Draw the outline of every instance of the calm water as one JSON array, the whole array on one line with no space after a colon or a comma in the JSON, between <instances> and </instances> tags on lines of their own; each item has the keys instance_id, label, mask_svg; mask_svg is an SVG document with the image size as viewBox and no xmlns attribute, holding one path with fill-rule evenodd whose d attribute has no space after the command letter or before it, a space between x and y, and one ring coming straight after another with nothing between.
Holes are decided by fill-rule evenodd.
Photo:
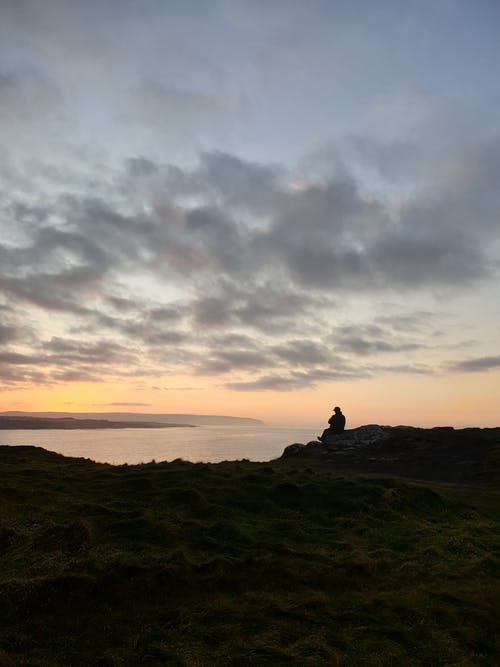
<instances>
[{"instance_id":1,"label":"calm water","mask_svg":"<svg viewBox=\"0 0 500 667\"><path fill-rule=\"evenodd\" d=\"M305 443L315 439L318 432L311 428L287 428L212 426L201 426L193 428L94 430L24 430L0 431L0 445L36 445L67 456L89 458L95 461L115 464L148 462L154 459L158 461L171 461L178 458L194 462L217 462L225 460L239 460L244 458L255 461L267 461L279 457L286 446L295 442Z\"/></svg>"}]
</instances>

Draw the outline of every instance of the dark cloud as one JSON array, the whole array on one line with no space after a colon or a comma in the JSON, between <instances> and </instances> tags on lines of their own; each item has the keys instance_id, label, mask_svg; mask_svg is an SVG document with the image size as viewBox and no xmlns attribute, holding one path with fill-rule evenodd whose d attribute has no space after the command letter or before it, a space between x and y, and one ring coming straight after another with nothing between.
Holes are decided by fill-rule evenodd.
<instances>
[{"instance_id":1,"label":"dark cloud","mask_svg":"<svg viewBox=\"0 0 500 667\"><path fill-rule=\"evenodd\" d=\"M6 325L0 323L0 344L3 344L17 340L19 334L19 330L16 326Z\"/></svg>"},{"instance_id":2,"label":"dark cloud","mask_svg":"<svg viewBox=\"0 0 500 667\"><path fill-rule=\"evenodd\" d=\"M208 296L197 299L191 306L195 324L208 327L225 327L230 323L233 316L230 303L220 296Z\"/></svg>"},{"instance_id":3,"label":"dark cloud","mask_svg":"<svg viewBox=\"0 0 500 667\"><path fill-rule=\"evenodd\" d=\"M216 287L216 296L204 296L188 305L196 324L212 328L220 328L230 326L252 330L268 335L285 333L289 334L302 327L302 322L309 317L316 319L332 305L330 296L304 291L299 287L278 278L274 281L264 281L262 285L258 283L259 276L255 275L254 280L242 281L238 284L220 280Z\"/></svg>"},{"instance_id":4,"label":"dark cloud","mask_svg":"<svg viewBox=\"0 0 500 667\"><path fill-rule=\"evenodd\" d=\"M399 333L396 337L390 329L375 325L351 325L347 326L337 327L331 337L337 350L363 356L367 356L379 353L394 353L405 352L422 348L423 344L406 340Z\"/></svg>"},{"instance_id":5,"label":"dark cloud","mask_svg":"<svg viewBox=\"0 0 500 667\"><path fill-rule=\"evenodd\" d=\"M9 209L7 209L6 213L16 220L21 227L27 228L34 230L38 227L45 225L50 212L48 208L40 205L27 204L26 202L14 201Z\"/></svg>"},{"instance_id":6,"label":"dark cloud","mask_svg":"<svg viewBox=\"0 0 500 667\"><path fill-rule=\"evenodd\" d=\"M436 373L436 369L432 366L419 363L414 364L406 364L380 365L373 368L374 372L386 374L419 375L433 375Z\"/></svg>"},{"instance_id":7,"label":"dark cloud","mask_svg":"<svg viewBox=\"0 0 500 667\"><path fill-rule=\"evenodd\" d=\"M482 357L460 361L450 364L450 370L457 372L480 372L500 368L500 356L493 356L491 357Z\"/></svg>"},{"instance_id":8,"label":"dark cloud","mask_svg":"<svg viewBox=\"0 0 500 667\"><path fill-rule=\"evenodd\" d=\"M149 177L149 183L158 187L165 187L169 196L184 198L191 196L202 196L209 204L221 206L226 210L236 209L259 213L272 212L280 202L283 194L283 185L287 172L281 165L268 165L246 160L234 155L219 151L203 152L199 157L199 164L193 169L188 171L174 165L157 165L142 157L128 162L129 172L132 177Z\"/></svg>"},{"instance_id":9,"label":"dark cloud","mask_svg":"<svg viewBox=\"0 0 500 667\"><path fill-rule=\"evenodd\" d=\"M414 334L427 334L432 333L433 336L442 336L444 332L436 328L436 320L448 320L447 313L418 309L411 312L401 312L399 305L394 313L394 304L382 304L382 309L388 311L387 314L377 315L374 319L375 328L365 328L365 331L373 335L383 335L389 333L391 335L410 332Z\"/></svg>"},{"instance_id":10,"label":"dark cloud","mask_svg":"<svg viewBox=\"0 0 500 667\"><path fill-rule=\"evenodd\" d=\"M156 328L152 328L142 323L135 323L122 328L123 333L132 338L136 338L147 344L153 346L172 347L184 343L189 336L186 332L174 330L161 330Z\"/></svg>"},{"instance_id":11,"label":"dark cloud","mask_svg":"<svg viewBox=\"0 0 500 667\"><path fill-rule=\"evenodd\" d=\"M239 209L246 209L254 213L272 212L282 199L283 195L282 186L282 180L286 172L283 167L276 165L265 165L245 160L233 155L216 151L202 154L199 167L193 174L193 185L206 190L227 207Z\"/></svg>"},{"instance_id":12,"label":"dark cloud","mask_svg":"<svg viewBox=\"0 0 500 667\"><path fill-rule=\"evenodd\" d=\"M224 350L220 349L212 352L212 356L201 361L196 371L201 375L217 375L229 373L234 371L253 370L259 371L273 365L272 361L272 357L263 352L242 349Z\"/></svg>"},{"instance_id":13,"label":"dark cloud","mask_svg":"<svg viewBox=\"0 0 500 667\"><path fill-rule=\"evenodd\" d=\"M91 333L96 330L108 330L123 337L127 340L133 340L137 343L148 344L152 346L171 346L189 339L189 331L178 327L183 317L181 309L177 306L148 307L132 300L124 300L126 305L122 306L122 299L113 299L105 299L105 303L112 302L118 312L124 311L127 316L123 317L111 315L100 310L89 311L85 319L85 324L73 327L74 332L78 334Z\"/></svg>"},{"instance_id":14,"label":"dark cloud","mask_svg":"<svg viewBox=\"0 0 500 667\"><path fill-rule=\"evenodd\" d=\"M295 325L302 322L315 313L327 309L331 304L329 297L318 294L304 292L299 286L295 287L291 284L280 284L279 280L255 288L252 292L242 292L242 298L236 308L236 315L241 324L270 334L285 330L291 332L295 329Z\"/></svg>"},{"instance_id":15,"label":"dark cloud","mask_svg":"<svg viewBox=\"0 0 500 667\"><path fill-rule=\"evenodd\" d=\"M0 354L0 363L4 364L13 365L24 365L33 364L40 360L36 356L32 355L25 354L12 351L2 351Z\"/></svg>"},{"instance_id":16,"label":"dark cloud","mask_svg":"<svg viewBox=\"0 0 500 667\"><path fill-rule=\"evenodd\" d=\"M221 334L213 336L209 339L209 345L212 347L225 349L232 348L241 348L249 350L254 350L258 349L259 345L258 341L253 337L246 334L230 332L232 333Z\"/></svg>"},{"instance_id":17,"label":"dark cloud","mask_svg":"<svg viewBox=\"0 0 500 667\"><path fill-rule=\"evenodd\" d=\"M35 274L23 279L7 278L0 277L0 292L4 292L7 296L49 311L57 311L84 315L88 310L80 304L80 298L88 287L98 282L92 268L72 269L56 274Z\"/></svg>"},{"instance_id":18,"label":"dark cloud","mask_svg":"<svg viewBox=\"0 0 500 667\"><path fill-rule=\"evenodd\" d=\"M210 268L222 274L234 275L240 272L245 263L245 255L248 244L248 233L242 225L237 225L233 219L223 213L221 209L213 207L205 207L185 210L184 225L186 241L195 254L201 268ZM192 267L195 272L196 267Z\"/></svg>"},{"instance_id":19,"label":"dark cloud","mask_svg":"<svg viewBox=\"0 0 500 667\"><path fill-rule=\"evenodd\" d=\"M462 213L451 222L442 210L463 208L463 194L456 193L457 202L452 202L449 192L441 198L415 198L401 209L398 221L383 201L367 197L353 180L345 177L339 182L310 185L298 191L288 190L280 179L278 169L252 163L225 154L213 153L202 156L199 166L190 172L154 165L151 161L133 162L144 176L171 173L155 186L164 189L163 197L154 194L152 212L125 216L100 200L71 200L71 224L77 232L98 239L109 266L159 272L170 279L200 279L209 274L212 283L218 283L217 275L239 282L250 280L259 283L267 275L269 283L280 275L285 277L294 290L380 290L395 287L406 289L466 285L491 274L492 267L480 238L473 234ZM267 211L265 219L255 226L240 219L236 213L239 205L257 216L264 206ZM211 204L193 207L174 202L179 192L186 196L204 199ZM207 297L215 310L217 297L212 291ZM205 319L203 305L200 301L200 318ZM170 177L173 169L177 179Z\"/></svg>"},{"instance_id":20,"label":"dark cloud","mask_svg":"<svg viewBox=\"0 0 500 667\"><path fill-rule=\"evenodd\" d=\"M151 309L148 314L149 320L156 323L172 323L177 322L182 319L183 315L180 305L174 305L170 306L166 306L156 307Z\"/></svg>"},{"instance_id":21,"label":"dark cloud","mask_svg":"<svg viewBox=\"0 0 500 667\"><path fill-rule=\"evenodd\" d=\"M305 187L303 191L289 193L278 210L267 232L261 232L256 239L256 248L265 259L279 264L286 269L294 282L304 287L323 288L341 287L353 283L353 279L358 280L368 277L367 267L362 250L351 242L369 208L360 198L352 181ZM352 226L348 234L344 233L351 222Z\"/></svg>"},{"instance_id":22,"label":"dark cloud","mask_svg":"<svg viewBox=\"0 0 500 667\"><path fill-rule=\"evenodd\" d=\"M101 366L110 364L121 363L125 363L134 357L134 353L125 347L115 342L105 341L99 341L90 343L79 340L73 340L66 338L60 338L54 337L49 341L42 344L42 349L47 352L49 361L59 364L63 364L69 362L81 362L92 365L97 364Z\"/></svg>"},{"instance_id":23,"label":"dark cloud","mask_svg":"<svg viewBox=\"0 0 500 667\"><path fill-rule=\"evenodd\" d=\"M154 162L144 157L138 157L134 158L128 158L125 162L127 175L130 176L131 180L135 182L137 179L150 177L158 174L160 170L158 165Z\"/></svg>"},{"instance_id":24,"label":"dark cloud","mask_svg":"<svg viewBox=\"0 0 500 667\"><path fill-rule=\"evenodd\" d=\"M382 237L372 248L371 261L374 268L374 277L382 284L421 288L430 286L467 284L491 274L491 268L484 252L473 235L457 234L453 236L442 232L439 227L439 221L435 221L435 228L415 233L409 225L396 232Z\"/></svg>"},{"instance_id":25,"label":"dark cloud","mask_svg":"<svg viewBox=\"0 0 500 667\"><path fill-rule=\"evenodd\" d=\"M93 382L93 383L102 381L107 375L96 369L74 368L68 368L70 369L54 370L49 374L46 374L45 382L43 383L51 385L60 383L83 382Z\"/></svg>"},{"instance_id":26,"label":"dark cloud","mask_svg":"<svg viewBox=\"0 0 500 667\"><path fill-rule=\"evenodd\" d=\"M303 366L308 367L323 364L327 366L332 362L330 349L325 346L309 340L290 340L283 344L271 348L272 352L281 360L288 364L295 366Z\"/></svg>"},{"instance_id":27,"label":"dark cloud","mask_svg":"<svg viewBox=\"0 0 500 667\"><path fill-rule=\"evenodd\" d=\"M107 341L87 342L75 339L54 337L51 340L32 345L30 354L13 351L0 352L0 380L7 383L23 384L27 382L48 385L71 381L89 381L96 382L115 375L128 375L131 367L137 366L138 359L135 353L116 343Z\"/></svg>"},{"instance_id":28,"label":"dark cloud","mask_svg":"<svg viewBox=\"0 0 500 667\"><path fill-rule=\"evenodd\" d=\"M0 381L5 388L11 388L16 386L25 384L46 385L51 383L49 377L51 372L46 369L46 357L42 354L29 354L13 351L4 351L0 353Z\"/></svg>"},{"instance_id":29,"label":"dark cloud","mask_svg":"<svg viewBox=\"0 0 500 667\"><path fill-rule=\"evenodd\" d=\"M12 298L32 304L48 310L84 313L86 309L81 303L87 293L99 287L107 270L106 255L93 240L80 233L69 232L55 227L44 226L33 229L30 243L22 246L0 245L0 260L3 270L0 280L0 291ZM18 221L15 215L12 219L12 225Z\"/></svg>"},{"instance_id":30,"label":"dark cloud","mask_svg":"<svg viewBox=\"0 0 500 667\"><path fill-rule=\"evenodd\" d=\"M227 388L238 391L293 391L308 387L314 388L319 384L325 382L338 382L364 379L378 375L397 374L409 374L428 375L434 373L434 368L420 364L405 364L385 366L372 364L364 366L340 359L336 359L328 366L320 368L311 368L307 370L284 370L280 372L265 374L251 380L231 381L224 384Z\"/></svg>"},{"instance_id":31,"label":"dark cloud","mask_svg":"<svg viewBox=\"0 0 500 667\"><path fill-rule=\"evenodd\" d=\"M306 373L292 376L288 376L277 374L263 376L255 380L234 382L229 382L225 384L226 388L236 391L243 391L247 392L267 390L274 391L291 391L310 386L312 383Z\"/></svg>"},{"instance_id":32,"label":"dark cloud","mask_svg":"<svg viewBox=\"0 0 500 667\"><path fill-rule=\"evenodd\" d=\"M70 231L53 226L44 226L34 225L31 231L31 243L15 247L0 245L0 256L4 269L18 275L36 266L40 273L45 269L51 269L53 273L57 273L56 268L66 269L72 265L76 267L89 266L98 273L106 258L106 253L93 239L85 234L85 229ZM17 216L20 207L16 207L11 218L12 225L20 222ZM48 216L50 212L46 210L43 215ZM57 209L52 213L58 213Z\"/></svg>"},{"instance_id":33,"label":"dark cloud","mask_svg":"<svg viewBox=\"0 0 500 667\"><path fill-rule=\"evenodd\" d=\"M328 382L351 380L370 376L366 369L353 369L350 371L343 371L316 369L309 371L303 371L275 373L260 376L254 380L229 382L225 386L230 389L238 391L260 391L264 390L277 391L291 391L298 390L308 387L313 387L322 382Z\"/></svg>"},{"instance_id":34,"label":"dark cloud","mask_svg":"<svg viewBox=\"0 0 500 667\"><path fill-rule=\"evenodd\" d=\"M32 385L45 386L51 384L47 377L47 373L29 368L12 367L0 365L0 387L4 390L14 389L24 385Z\"/></svg>"},{"instance_id":35,"label":"dark cloud","mask_svg":"<svg viewBox=\"0 0 500 667\"><path fill-rule=\"evenodd\" d=\"M127 312L136 310L137 305L135 301L128 297L123 297L112 295L104 295L104 301L115 310L118 312Z\"/></svg>"},{"instance_id":36,"label":"dark cloud","mask_svg":"<svg viewBox=\"0 0 500 667\"><path fill-rule=\"evenodd\" d=\"M227 376L227 386L236 390L291 389L337 380L371 376L375 372L411 373L432 372L423 365L409 363L405 355L425 347L428 334L445 336L444 315L422 310L409 313L402 303L420 290L462 291L493 275L494 220L500 208L493 171L500 165L500 142L473 151L472 166L458 179L452 174L445 186L419 190L397 207L370 192L346 170L337 176L313 182L296 182L290 170L250 161L222 152L205 152L191 170L135 157L122 169L103 175L102 196L93 197L69 181L66 192L42 200L18 194L3 211L1 226L10 232L0 246L0 293L11 308L8 318L0 321L0 342L8 347L2 360L9 383L15 381L14 366L19 369L19 381L59 382L68 379L153 376L177 372ZM54 318L62 334L47 341L40 332L31 356L19 349L34 307ZM372 320L353 325L347 308L358 299L381 304ZM457 363L456 370L494 367L495 358ZM393 364L378 365L379 355L392 355ZM384 310L384 301L396 298L396 308ZM405 159L402 150L393 159Z\"/></svg>"}]
</instances>

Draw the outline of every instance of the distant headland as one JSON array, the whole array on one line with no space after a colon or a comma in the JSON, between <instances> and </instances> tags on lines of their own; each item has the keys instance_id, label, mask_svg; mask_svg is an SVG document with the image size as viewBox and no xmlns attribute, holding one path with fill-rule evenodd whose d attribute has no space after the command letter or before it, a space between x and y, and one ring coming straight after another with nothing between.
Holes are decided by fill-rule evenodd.
<instances>
[{"instance_id":1,"label":"distant headland","mask_svg":"<svg viewBox=\"0 0 500 667\"><path fill-rule=\"evenodd\" d=\"M34 430L47 429L68 430L83 429L87 430L100 429L146 428L193 427L195 425L172 423L165 423L144 421L113 421L106 419L78 419L71 417L60 417L56 418L44 417L20 416L4 416L0 415L0 430Z\"/></svg>"},{"instance_id":2,"label":"distant headland","mask_svg":"<svg viewBox=\"0 0 500 667\"><path fill-rule=\"evenodd\" d=\"M199 426L211 425L218 426L263 426L264 424L261 420L244 417L209 415L152 413L114 412L77 413L67 412L41 412L8 411L0 413L0 429L61 428L128 428L155 428ZM47 420L52 420L51 426Z\"/></svg>"}]
</instances>

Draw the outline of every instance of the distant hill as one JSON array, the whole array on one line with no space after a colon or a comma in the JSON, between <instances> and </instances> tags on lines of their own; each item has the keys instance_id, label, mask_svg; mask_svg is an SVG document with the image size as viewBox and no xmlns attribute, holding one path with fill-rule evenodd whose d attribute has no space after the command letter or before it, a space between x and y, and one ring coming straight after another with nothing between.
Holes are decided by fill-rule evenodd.
<instances>
[{"instance_id":1,"label":"distant hill","mask_svg":"<svg viewBox=\"0 0 500 667\"><path fill-rule=\"evenodd\" d=\"M14 430L18 429L27 430L52 429L62 429L66 430L71 429L112 429L135 428L158 428L181 427L194 428L194 425L162 422L136 421L113 421L106 419L76 419L73 417L59 417L55 418L47 417L38 417L18 415L0 415L0 430Z\"/></svg>"},{"instance_id":2,"label":"distant hill","mask_svg":"<svg viewBox=\"0 0 500 667\"><path fill-rule=\"evenodd\" d=\"M262 426L265 424L260 420L251 418L226 416L183 414L169 414L144 413L122 412L102 412L86 413L80 412L76 413L68 412L39 412L7 411L0 414L0 416L11 417L22 417L49 418L57 419L66 418L101 420L108 420L118 422L154 422L162 424L166 423L178 425L214 425L253 426Z\"/></svg>"}]
</instances>

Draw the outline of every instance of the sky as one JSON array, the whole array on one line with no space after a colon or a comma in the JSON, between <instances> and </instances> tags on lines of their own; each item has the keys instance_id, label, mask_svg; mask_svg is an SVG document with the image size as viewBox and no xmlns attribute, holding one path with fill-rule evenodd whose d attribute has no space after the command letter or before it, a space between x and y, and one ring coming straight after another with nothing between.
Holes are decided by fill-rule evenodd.
<instances>
[{"instance_id":1,"label":"sky","mask_svg":"<svg viewBox=\"0 0 500 667\"><path fill-rule=\"evenodd\" d=\"M500 4L495 0L342 0L105 0L0 0L0 410L178 412L256 417L270 424L325 424L335 404L342 407L350 425L381 424L500 426L500 78Z\"/></svg>"}]
</instances>

